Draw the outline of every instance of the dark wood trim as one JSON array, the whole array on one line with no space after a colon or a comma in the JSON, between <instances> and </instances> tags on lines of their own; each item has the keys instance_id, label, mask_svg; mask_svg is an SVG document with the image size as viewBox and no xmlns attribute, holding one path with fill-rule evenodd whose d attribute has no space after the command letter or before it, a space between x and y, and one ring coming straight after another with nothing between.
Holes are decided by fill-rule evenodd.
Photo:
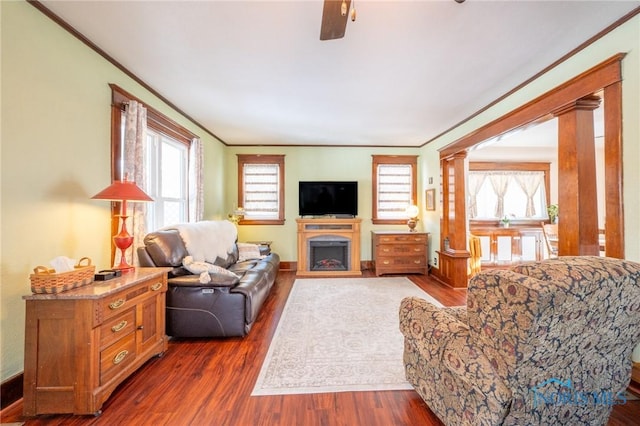
<instances>
[{"instance_id":1,"label":"dark wood trim","mask_svg":"<svg viewBox=\"0 0 640 426\"><path fill-rule=\"evenodd\" d=\"M19 373L3 382L0 386L0 410L1 410L9 406L19 400L23 397L23 391L24 377L23 373Z\"/></svg>"},{"instance_id":2,"label":"dark wood trim","mask_svg":"<svg viewBox=\"0 0 640 426\"><path fill-rule=\"evenodd\" d=\"M605 238L605 253L607 257L624 258L625 250L623 194L623 175L622 118L622 82L617 82L604 88L605 132L604 150L605 164L605 185L606 189L605 204L605 227L606 231Z\"/></svg>"},{"instance_id":3,"label":"dark wood trim","mask_svg":"<svg viewBox=\"0 0 640 426\"><path fill-rule=\"evenodd\" d=\"M111 83L108 85L112 90L112 108L115 112L116 108L121 112L125 107L128 102L133 100L144 106L147 110L147 114L148 126L155 130L188 145L192 140L200 137L187 129L135 96L115 84ZM119 134L120 126L116 129ZM120 122L120 114L117 121Z\"/></svg>"},{"instance_id":4,"label":"dark wood trim","mask_svg":"<svg viewBox=\"0 0 640 426\"><path fill-rule=\"evenodd\" d=\"M554 113L558 119L558 204L563 220L559 229L558 256L587 255L598 256L600 251L598 239L598 203L597 194L595 141L593 112L600 104L600 98L596 96L590 96L576 100Z\"/></svg>"},{"instance_id":5,"label":"dark wood trim","mask_svg":"<svg viewBox=\"0 0 640 426\"><path fill-rule=\"evenodd\" d=\"M242 205L244 198L244 175L243 170L245 164L279 164L279 206L278 219L259 220L249 219L240 219L238 223L241 225L283 225L285 222L284 212L285 208L285 194L284 190L285 182L285 155L277 154L236 154L238 159L237 168L237 200L238 206Z\"/></svg>"},{"instance_id":6,"label":"dark wood trim","mask_svg":"<svg viewBox=\"0 0 640 426\"><path fill-rule=\"evenodd\" d=\"M554 62L515 87L468 117L450 127L434 137L423 143L421 146L424 146L436 140L447 133L471 120L504 100L551 70L569 59L598 40L619 27L640 13L640 6L633 10L583 43Z\"/></svg>"},{"instance_id":7,"label":"dark wood trim","mask_svg":"<svg viewBox=\"0 0 640 426\"><path fill-rule=\"evenodd\" d=\"M627 53L619 53L540 96L518 108L483 126L439 150L441 158L445 158L472 147L479 143L520 127L549 117L550 113L579 99L592 94L610 85L621 81L621 62Z\"/></svg>"},{"instance_id":8,"label":"dark wood trim","mask_svg":"<svg viewBox=\"0 0 640 426\"><path fill-rule=\"evenodd\" d=\"M225 141L202 125L144 81L129 70L72 26L37 0L28 0L26 1L46 16L98 54L126 75L139 84L167 105L196 125L202 129L207 133L225 145L229 146Z\"/></svg>"},{"instance_id":9,"label":"dark wood trim","mask_svg":"<svg viewBox=\"0 0 640 426\"><path fill-rule=\"evenodd\" d=\"M372 172L371 176L372 188L372 224L402 224L406 223L406 219L379 219L377 210L378 194L378 185L377 168L379 165L390 164L395 164L410 165L412 169L412 180L411 197L414 203L418 203L418 199L417 188L418 184L417 179L417 155L372 155Z\"/></svg>"}]
</instances>

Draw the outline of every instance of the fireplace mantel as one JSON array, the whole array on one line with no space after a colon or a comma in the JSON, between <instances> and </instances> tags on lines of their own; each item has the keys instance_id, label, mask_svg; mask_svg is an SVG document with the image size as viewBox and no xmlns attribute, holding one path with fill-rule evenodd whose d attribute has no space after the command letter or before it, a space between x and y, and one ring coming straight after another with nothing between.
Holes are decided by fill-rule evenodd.
<instances>
[{"instance_id":1,"label":"fireplace mantel","mask_svg":"<svg viewBox=\"0 0 640 426\"><path fill-rule=\"evenodd\" d=\"M302 276L358 276L362 275L360 268L360 227L361 219L355 218L319 218L307 219L302 218L296 219L297 225L298 244L297 257L297 275ZM331 236L341 237L350 241L350 264L348 270L334 271L312 271L308 261L309 257L308 248L310 239Z\"/></svg>"}]
</instances>

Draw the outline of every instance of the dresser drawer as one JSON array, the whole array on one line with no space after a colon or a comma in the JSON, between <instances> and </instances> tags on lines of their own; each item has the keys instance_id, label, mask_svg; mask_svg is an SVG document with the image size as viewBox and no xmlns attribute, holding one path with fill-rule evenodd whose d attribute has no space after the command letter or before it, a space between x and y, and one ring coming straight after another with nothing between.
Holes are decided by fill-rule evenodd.
<instances>
[{"instance_id":1,"label":"dresser drawer","mask_svg":"<svg viewBox=\"0 0 640 426\"><path fill-rule=\"evenodd\" d=\"M386 235L378 235L376 238L376 244L421 244L426 245L427 241L427 235L423 234L390 234Z\"/></svg>"},{"instance_id":2,"label":"dresser drawer","mask_svg":"<svg viewBox=\"0 0 640 426\"><path fill-rule=\"evenodd\" d=\"M165 281L160 278L143 281L137 285L132 287L126 291L120 292L103 299L99 308L98 316L103 321L120 314L136 304L137 301L151 293L161 292L166 285Z\"/></svg>"},{"instance_id":3,"label":"dresser drawer","mask_svg":"<svg viewBox=\"0 0 640 426\"><path fill-rule=\"evenodd\" d=\"M100 328L100 348L103 349L135 330L135 309L130 307L128 310L106 321Z\"/></svg>"},{"instance_id":4,"label":"dresser drawer","mask_svg":"<svg viewBox=\"0 0 640 426\"><path fill-rule=\"evenodd\" d=\"M427 262L425 256L417 256L395 257L380 256L380 257L376 259L376 269L393 268L400 268L404 267L409 268L422 268L427 266ZM398 269L399 273L403 270Z\"/></svg>"},{"instance_id":5,"label":"dresser drawer","mask_svg":"<svg viewBox=\"0 0 640 426\"><path fill-rule=\"evenodd\" d=\"M120 372L125 370L127 366L135 360L136 356L136 350L135 333L131 333L104 350L100 352L100 383L103 385L116 376Z\"/></svg>"},{"instance_id":6,"label":"dresser drawer","mask_svg":"<svg viewBox=\"0 0 640 426\"><path fill-rule=\"evenodd\" d=\"M404 245L394 244L385 244L377 246L377 256L423 256L426 252L426 245L408 244Z\"/></svg>"}]
</instances>

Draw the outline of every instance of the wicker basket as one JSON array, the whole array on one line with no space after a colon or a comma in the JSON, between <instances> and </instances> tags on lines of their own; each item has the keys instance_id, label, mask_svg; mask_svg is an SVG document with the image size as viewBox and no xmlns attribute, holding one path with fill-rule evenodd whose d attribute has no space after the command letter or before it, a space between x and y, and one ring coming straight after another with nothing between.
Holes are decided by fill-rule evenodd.
<instances>
[{"instance_id":1,"label":"wicker basket","mask_svg":"<svg viewBox=\"0 0 640 426\"><path fill-rule=\"evenodd\" d=\"M32 293L37 293L54 294L69 290L89 284L94 281L95 266L91 264L91 259L87 257L83 257L78 262L73 271L57 273L53 269L49 269L43 266L34 267L34 274L30 274L31 286Z\"/></svg>"}]
</instances>

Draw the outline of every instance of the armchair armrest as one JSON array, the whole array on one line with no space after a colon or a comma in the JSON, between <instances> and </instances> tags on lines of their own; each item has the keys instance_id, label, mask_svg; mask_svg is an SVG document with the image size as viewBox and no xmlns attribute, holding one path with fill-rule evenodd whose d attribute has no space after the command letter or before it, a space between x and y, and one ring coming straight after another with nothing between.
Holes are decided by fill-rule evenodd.
<instances>
[{"instance_id":1,"label":"armchair armrest","mask_svg":"<svg viewBox=\"0 0 640 426\"><path fill-rule=\"evenodd\" d=\"M500 407L493 407L502 410L508 404L511 398L511 392L507 387L504 380L471 336L467 325L457 318L465 318L458 308L440 308L422 299L414 297L408 297L401 302L400 313L400 329L405 338L426 362L447 369L453 373L461 380L485 394L493 394L496 401L500 402Z\"/></svg>"}]
</instances>

